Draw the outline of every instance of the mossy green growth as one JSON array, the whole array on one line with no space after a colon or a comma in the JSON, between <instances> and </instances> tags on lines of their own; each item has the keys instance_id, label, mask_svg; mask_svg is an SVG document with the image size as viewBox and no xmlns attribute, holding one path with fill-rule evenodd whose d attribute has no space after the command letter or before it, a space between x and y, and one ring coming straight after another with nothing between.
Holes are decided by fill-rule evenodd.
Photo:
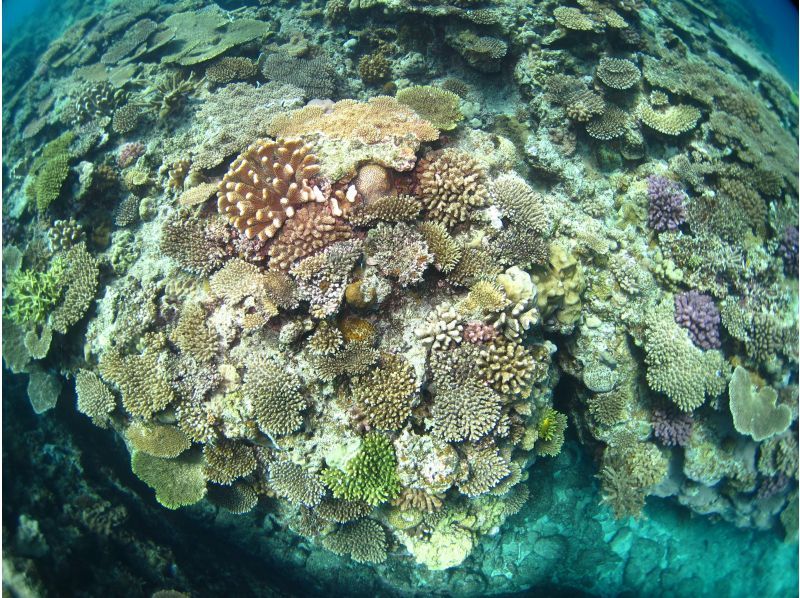
<instances>
[{"instance_id":1,"label":"mossy green growth","mask_svg":"<svg viewBox=\"0 0 800 598\"><path fill-rule=\"evenodd\" d=\"M365 437L357 454L346 463L345 469L329 468L322 472L322 481L332 490L334 497L351 501L362 500L374 506L396 497L400 490L400 484L396 469L397 462L390 440L379 433L373 432Z\"/></svg>"},{"instance_id":2,"label":"mossy green growth","mask_svg":"<svg viewBox=\"0 0 800 598\"><path fill-rule=\"evenodd\" d=\"M69 131L45 145L40 155L34 162L31 168L33 179L26 190L27 194L35 201L38 212L44 212L52 202L58 198L64 183L69 173L70 152L68 148L76 136L73 132Z\"/></svg>"},{"instance_id":3,"label":"mossy green growth","mask_svg":"<svg viewBox=\"0 0 800 598\"><path fill-rule=\"evenodd\" d=\"M55 259L47 271L22 270L14 274L8 282L5 291L5 303L7 316L16 323L23 326L30 326L43 323L49 313L57 304L61 296L64 280L64 264L62 259Z\"/></svg>"},{"instance_id":4,"label":"mossy green growth","mask_svg":"<svg viewBox=\"0 0 800 598\"><path fill-rule=\"evenodd\" d=\"M397 101L408 106L424 119L428 121L438 129L446 131L454 129L459 121L463 120L463 115L460 109L460 98L455 93L439 88L431 86L413 86L398 91L396 95Z\"/></svg>"},{"instance_id":5,"label":"mossy green growth","mask_svg":"<svg viewBox=\"0 0 800 598\"><path fill-rule=\"evenodd\" d=\"M174 459L163 458L150 455L141 451L133 451L131 459L132 472L148 485L155 490L156 498L160 504L169 509L176 509L180 507L195 504L204 498L207 490L202 457L199 453L188 453Z\"/></svg>"}]
</instances>

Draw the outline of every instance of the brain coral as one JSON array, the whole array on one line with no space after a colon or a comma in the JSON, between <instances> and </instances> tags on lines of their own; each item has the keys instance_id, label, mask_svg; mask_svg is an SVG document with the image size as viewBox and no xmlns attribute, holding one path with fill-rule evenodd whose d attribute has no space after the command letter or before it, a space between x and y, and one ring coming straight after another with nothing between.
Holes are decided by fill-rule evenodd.
<instances>
[{"instance_id":1,"label":"brain coral","mask_svg":"<svg viewBox=\"0 0 800 598\"><path fill-rule=\"evenodd\" d=\"M250 238L258 236L261 240L271 239L301 205L313 201L325 201L320 195L315 195L307 181L319 172L319 165L309 146L297 139L291 140L278 139L277 141L259 140L242 153L231 165L220 184L218 194L218 208L220 213L226 215L232 224Z\"/></svg>"}]
</instances>

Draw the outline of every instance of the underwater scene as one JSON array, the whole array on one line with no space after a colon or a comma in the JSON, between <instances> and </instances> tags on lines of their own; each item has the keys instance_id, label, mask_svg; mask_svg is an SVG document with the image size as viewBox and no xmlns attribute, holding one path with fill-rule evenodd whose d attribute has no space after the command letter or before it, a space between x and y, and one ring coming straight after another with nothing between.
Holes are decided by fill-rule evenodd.
<instances>
[{"instance_id":1,"label":"underwater scene","mask_svg":"<svg viewBox=\"0 0 800 598\"><path fill-rule=\"evenodd\" d=\"M790 597L798 596L798 14L792 3L694 0L34 0L3 2L2 107L2 549L2 597L317 597L643 596Z\"/></svg>"}]
</instances>

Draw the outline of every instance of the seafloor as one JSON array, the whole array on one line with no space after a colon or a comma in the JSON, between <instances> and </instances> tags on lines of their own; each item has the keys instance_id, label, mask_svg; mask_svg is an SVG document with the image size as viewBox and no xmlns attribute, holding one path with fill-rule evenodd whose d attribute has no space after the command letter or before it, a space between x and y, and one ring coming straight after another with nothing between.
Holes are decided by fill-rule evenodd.
<instances>
[{"instance_id":1,"label":"seafloor","mask_svg":"<svg viewBox=\"0 0 800 598\"><path fill-rule=\"evenodd\" d=\"M791 596L798 592L798 98L767 51L753 7L704 1L318 0L307 2L75 2L67 0L3 27L3 596L377 596L406 595Z\"/></svg>"}]
</instances>

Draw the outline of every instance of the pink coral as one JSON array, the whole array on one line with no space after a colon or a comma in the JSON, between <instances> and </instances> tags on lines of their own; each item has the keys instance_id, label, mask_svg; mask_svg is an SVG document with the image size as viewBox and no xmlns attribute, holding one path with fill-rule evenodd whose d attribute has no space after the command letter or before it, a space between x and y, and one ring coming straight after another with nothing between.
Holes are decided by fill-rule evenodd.
<instances>
[{"instance_id":1,"label":"pink coral","mask_svg":"<svg viewBox=\"0 0 800 598\"><path fill-rule=\"evenodd\" d=\"M498 333L496 329L492 326L478 321L471 321L466 324L463 331L463 336L465 340L473 344L480 344L488 342L496 338Z\"/></svg>"},{"instance_id":2,"label":"pink coral","mask_svg":"<svg viewBox=\"0 0 800 598\"><path fill-rule=\"evenodd\" d=\"M120 168L125 168L134 162L145 153L145 146L140 142L131 142L123 145L120 149L117 160L117 163Z\"/></svg>"}]
</instances>

